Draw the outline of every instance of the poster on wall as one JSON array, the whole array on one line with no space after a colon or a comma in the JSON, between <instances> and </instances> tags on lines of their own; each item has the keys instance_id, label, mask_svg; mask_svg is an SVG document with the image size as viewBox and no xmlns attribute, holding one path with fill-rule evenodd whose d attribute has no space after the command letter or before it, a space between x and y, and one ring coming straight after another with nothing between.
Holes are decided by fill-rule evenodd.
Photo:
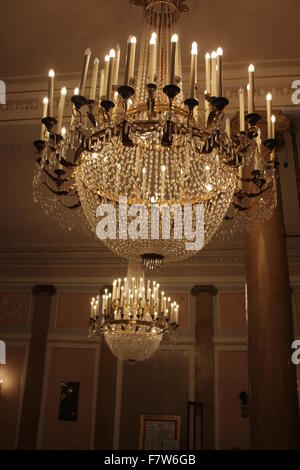
<instances>
[{"instance_id":1,"label":"poster on wall","mask_svg":"<svg viewBox=\"0 0 300 470\"><path fill-rule=\"evenodd\" d=\"M140 434L140 450L179 450L180 434L180 416L160 415L141 415Z\"/></svg>"}]
</instances>

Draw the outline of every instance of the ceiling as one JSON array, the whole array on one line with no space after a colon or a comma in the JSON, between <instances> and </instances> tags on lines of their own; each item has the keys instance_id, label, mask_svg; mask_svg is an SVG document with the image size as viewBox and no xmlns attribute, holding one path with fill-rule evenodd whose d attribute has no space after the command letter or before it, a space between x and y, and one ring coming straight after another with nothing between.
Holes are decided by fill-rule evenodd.
<instances>
[{"instance_id":1,"label":"ceiling","mask_svg":"<svg viewBox=\"0 0 300 470\"><path fill-rule=\"evenodd\" d=\"M123 51L128 36L134 33L139 39L142 23L142 8L129 5L129 0L41 0L22 1L18 0L1 1L1 19L0 42L2 46L0 50L1 78L22 76L45 75L51 65L60 74L76 72L81 68L82 56L85 49L90 46L95 54L102 58L110 48L119 43ZM253 0L249 1L233 0L186 0L191 12L182 15L180 23L183 40L184 63L188 63L190 45L194 39L198 41L200 50L203 54L208 50L212 50L221 45L224 50L224 62L248 62L299 58L299 26L300 4L299 0L286 0L282 2L271 0Z\"/></svg>"},{"instance_id":2,"label":"ceiling","mask_svg":"<svg viewBox=\"0 0 300 470\"><path fill-rule=\"evenodd\" d=\"M108 49L119 42L123 50L128 36L133 33L140 37L142 24L142 9L130 6L128 0L51 0L32 0L28 1L10 0L1 4L2 23L0 33L0 48L1 78L6 78L8 85L8 99L10 99L10 78L14 77L20 91L14 93L14 101L18 93L22 99L22 77L32 77L33 82L37 76L45 76L51 65L61 75L78 73L81 67L83 52L89 46L102 58ZM180 22L185 53L183 63L188 64L189 60L188 53L191 42L196 39L202 52L222 45L225 52L225 61L234 63L258 61L284 61L290 59L300 59L299 30L300 0L287 0L283 3L270 0L253 0L249 2L238 0L189 0L190 12L183 15ZM32 180L34 168L33 149L30 144L39 133L38 115L39 111L24 109L29 117L17 117L6 123L4 111L0 116L0 149L1 167L0 206L1 227L0 242L5 246L19 244L37 246L44 243L83 244L95 243L93 236L74 231L68 232L63 230L35 206L32 199ZM286 227L289 234L300 235L300 223L293 155L289 146L289 156L285 153L281 157L283 161L289 160L288 168L282 167L281 171ZM300 118L294 113L292 118L300 130ZM237 237L235 242L240 244L241 238ZM34 121L29 113L35 113Z\"/></svg>"}]
</instances>

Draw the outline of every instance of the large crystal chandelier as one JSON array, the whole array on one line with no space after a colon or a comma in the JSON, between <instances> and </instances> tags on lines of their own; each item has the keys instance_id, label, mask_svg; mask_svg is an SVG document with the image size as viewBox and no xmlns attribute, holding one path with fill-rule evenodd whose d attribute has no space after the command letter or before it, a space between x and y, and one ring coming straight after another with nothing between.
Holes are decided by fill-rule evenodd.
<instances>
[{"instance_id":1,"label":"large crystal chandelier","mask_svg":"<svg viewBox=\"0 0 300 470\"><path fill-rule=\"evenodd\" d=\"M136 73L135 62L137 39L132 35L128 40L124 75L119 74L121 52L118 45L108 53L99 74L99 59L95 57L89 94L86 87L91 51L87 49L79 88L75 90L71 99L73 106L72 117L67 130L63 122L66 89L62 89L56 119L53 106L54 86L54 71L50 69L48 98L44 106L40 139L35 142L37 153L37 167L34 179L34 197L46 212L52 214L69 228L86 219L95 234L98 221L97 210L98 204L108 203L115 206L119 228L120 198L125 198L129 205L142 205L151 211L151 207L171 208L171 235L165 240L160 220L157 238L151 237L151 222L147 223L147 235L134 240L125 234L114 239L107 238L104 242L111 250L128 259L141 257L147 267L155 267L164 262L179 260L194 255L197 250L186 250L186 244L194 233L195 221L180 239L175 235L176 224L184 223L183 211L179 222L175 215L175 207L191 206L193 216L199 203L204 207L204 245L213 237L224 218L231 220L251 209L252 219L257 215L266 218L276 203L275 166L275 119L271 111L271 97L267 96L268 112L268 138L264 143L269 150L263 158L261 150L262 144L258 124L260 117L255 110L254 65L249 65L248 110L245 114L245 91L242 87L239 92L240 106L240 128L233 136L224 112L228 103L223 90L223 52L221 48L205 55L205 89L201 90L198 81L198 47L195 41L191 48L191 66L189 83L183 87L177 18L186 8L184 0L131 0L144 7L144 27L140 45L140 56Z\"/></svg>"},{"instance_id":2,"label":"large crystal chandelier","mask_svg":"<svg viewBox=\"0 0 300 470\"><path fill-rule=\"evenodd\" d=\"M130 261L127 276L124 280L118 279L113 282L112 291L107 288L103 289L103 294L92 298L90 307L89 338L94 341L100 340L104 337L107 344L114 355L123 361L138 362L149 358L156 352L162 340L168 340L174 336L178 323L179 306L176 302L172 302L170 297L167 297L163 291L160 294L160 285L155 282L145 281L144 274L140 262Z\"/></svg>"}]
</instances>

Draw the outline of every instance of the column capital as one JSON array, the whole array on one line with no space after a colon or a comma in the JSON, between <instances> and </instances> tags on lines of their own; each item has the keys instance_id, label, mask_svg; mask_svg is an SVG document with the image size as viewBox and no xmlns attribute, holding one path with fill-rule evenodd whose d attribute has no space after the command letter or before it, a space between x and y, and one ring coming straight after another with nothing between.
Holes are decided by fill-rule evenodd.
<instances>
[{"instance_id":1,"label":"column capital","mask_svg":"<svg viewBox=\"0 0 300 470\"><path fill-rule=\"evenodd\" d=\"M195 285L191 290L191 294L194 296L198 296L202 293L209 293L213 296L216 296L218 291L216 287L213 285Z\"/></svg>"},{"instance_id":2,"label":"column capital","mask_svg":"<svg viewBox=\"0 0 300 470\"><path fill-rule=\"evenodd\" d=\"M41 284L42 285L37 285L33 286L32 290L32 294L35 295L35 296L40 294L41 293L47 293L52 296L53 295L56 293L56 289L55 286L51 285Z\"/></svg>"}]
</instances>

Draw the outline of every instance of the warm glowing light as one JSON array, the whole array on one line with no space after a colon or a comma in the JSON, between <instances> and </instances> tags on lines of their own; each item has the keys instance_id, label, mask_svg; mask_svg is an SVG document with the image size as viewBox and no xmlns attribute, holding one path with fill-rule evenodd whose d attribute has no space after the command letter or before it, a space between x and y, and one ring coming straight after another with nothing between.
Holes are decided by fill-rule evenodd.
<instances>
[{"instance_id":1,"label":"warm glowing light","mask_svg":"<svg viewBox=\"0 0 300 470\"><path fill-rule=\"evenodd\" d=\"M131 36L129 40L130 43L132 44L136 44L137 42L137 40L135 36Z\"/></svg>"},{"instance_id":2,"label":"warm glowing light","mask_svg":"<svg viewBox=\"0 0 300 470\"><path fill-rule=\"evenodd\" d=\"M61 131L61 135L64 136L66 135L66 128L64 127L62 127Z\"/></svg>"},{"instance_id":3,"label":"warm glowing light","mask_svg":"<svg viewBox=\"0 0 300 470\"><path fill-rule=\"evenodd\" d=\"M171 39L171 42L176 43L178 42L179 38L177 34L176 33L174 34L173 35Z\"/></svg>"},{"instance_id":4,"label":"warm glowing light","mask_svg":"<svg viewBox=\"0 0 300 470\"><path fill-rule=\"evenodd\" d=\"M222 56L223 54L223 50L220 46L217 50L217 55Z\"/></svg>"},{"instance_id":5,"label":"warm glowing light","mask_svg":"<svg viewBox=\"0 0 300 470\"><path fill-rule=\"evenodd\" d=\"M267 101L272 101L272 94L270 93L269 92L266 96Z\"/></svg>"},{"instance_id":6,"label":"warm glowing light","mask_svg":"<svg viewBox=\"0 0 300 470\"><path fill-rule=\"evenodd\" d=\"M43 104L47 105L49 101L47 97L44 97L43 100Z\"/></svg>"},{"instance_id":7,"label":"warm glowing light","mask_svg":"<svg viewBox=\"0 0 300 470\"><path fill-rule=\"evenodd\" d=\"M216 59L217 55L216 51L212 51L211 56L212 59Z\"/></svg>"},{"instance_id":8,"label":"warm glowing light","mask_svg":"<svg viewBox=\"0 0 300 470\"><path fill-rule=\"evenodd\" d=\"M166 170L166 166L164 165L163 164L161 168L162 172L165 172Z\"/></svg>"},{"instance_id":9,"label":"warm glowing light","mask_svg":"<svg viewBox=\"0 0 300 470\"><path fill-rule=\"evenodd\" d=\"M48 75L50 77L54 78L55 77L55 73L53 69L50 69Z\"/></svg>"},{"instance_id":10,"label":"warm glowing light","mask_svg":"<svg viewBox=\"0 0 300 470\"><path fill-rule=\"evenodd\" d=\"M157 35L154 31L151 36L150 43L150 45L154 45L156 44L157 36Z\"/></svg>"},{"instance_id":11,"label":"warm glowing light","mask_svg":"<svg viewBox=\"0 0 300 470\"><path fill-rule=\"evenodd\" d=\"M252 64L250 64L248 68L248 72L254 72L255 70L254 65Z\"/></svg>"},{"instance_id":12,"label":"warm glowing light","mask_svg":"<svg viewBox=\"0 0 300 470\"><path fill-rule=\"evenodd\" d=\"M74 90L74 95L79 95L79 89L77 86Z\"/></svg>"},{"instance_id":13,"label":"warm glowing light","mask_svg":"<svg viewBox=\"0 0 300 470\"><path fill-rule=\"evenodd\" d=\"M205 55L205 59L208 60L212 57L211 56L209 52L208 51Z\"/></svg>"},{"instance_id":14,"label":"warm glowing light","mask_svg":"<svg viewBox=\"0 0 300 470\"><path fill-rule=\"evenodd\" d=\"M272 115L271 119L272 123L276 123L276 116L274 115Z\"/></svg>"},{"instance_id":15,"label":"warm glowing light","mask_svg":"<svg viewBox=\"0 0 300 470\"><path fill-rule=\"evenodd\" d=\"M247 91L251 90L250 89L250 84L248 82L247 87Z\"/></svg>"},{"instance_id":16,"label":"warm glowing light","mask_svg":"<svg viewBox=\"0 0 300 470\"><path fill-rule=\"evenodd\" d=\"M192 55L197 55L198 53L198 47L197 42L193 42L192 45L192 51L191 49Z\"/></svg>"},{"instance_id":17,"label":"warm glowing light","mask_svg":"<svg viewBox=\"0 0 300 470\"><path fill-rule=\"evenodd\" d=\"M213 185L209 183L209 184L206 185L206 187L207 191L211 192L213 188L212 186Z\"/></svg>"},{"instance_id":18,"label":"warm glowing light","mask_svg":"<svg viewBox=\"0 0 300 470\"><path fill-rule=\"evenodd\" d=\"M116 57L116 53L114 49L111 49L109 55L110 58L115 58Z\"/></svg>"},{"instance_id":19,"label":"warm glowing light","mask_svg":"<svg viewBox=\"0 0 300 470\"><path fill-rule=\"evenodd\" d=\"M108 54L106 55L104 60L106 61L104 62L109 62L110 58Z\"/></svg>"},{"instance_id":20,"label":"warm glowing light","mask_svg":"<svg viewBox=\"0 0 300 470\"><path fill-rule=\"evenodd\" d=\"M61 95L66 96L67 95L67 91L66 87L63 87L61 90Z\"/></svg>"}]
</instances>

